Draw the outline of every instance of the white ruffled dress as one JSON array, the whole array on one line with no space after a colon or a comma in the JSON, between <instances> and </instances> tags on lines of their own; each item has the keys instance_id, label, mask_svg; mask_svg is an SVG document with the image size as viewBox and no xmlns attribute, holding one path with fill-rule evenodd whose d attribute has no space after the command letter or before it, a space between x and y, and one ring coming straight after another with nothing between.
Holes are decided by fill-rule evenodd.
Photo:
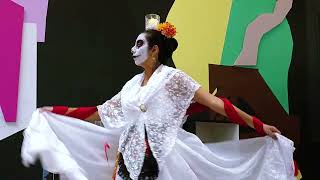
<instances>
[{"instance_id":1,"label":"white ruffled dress","mask_svg":"<svg viewBox=\"0 0 320 180\"><path fill-rule=\"evenodd\" d=\"M199 87L198 83L181 71L165 66L160 66L152 76L144 89L140 87L144 74L137 75L125 85L119 94L98 107L99 114L105 128L73 118L46 112L35 111L29 125L24 133L24 140L21 153L25 165L34 163L36 158L40 158L43 167L49 171L61 174L61 179L76 180L104 180L111 179L117 151L123 154L124 161L132 179L137 179L143 164L145 145L145 135L144 130L146 129L149 144L153 154L159 165L159 180L294 180L293 153L294 149L292 141L281 135L277 135L278 141L269 137L265 137L211 144L203 144L196 135L186 132L181 128L186 110L190 104L195 92ZM117 176L117 180L122 178Z\"/></svg>"}]
</instances>

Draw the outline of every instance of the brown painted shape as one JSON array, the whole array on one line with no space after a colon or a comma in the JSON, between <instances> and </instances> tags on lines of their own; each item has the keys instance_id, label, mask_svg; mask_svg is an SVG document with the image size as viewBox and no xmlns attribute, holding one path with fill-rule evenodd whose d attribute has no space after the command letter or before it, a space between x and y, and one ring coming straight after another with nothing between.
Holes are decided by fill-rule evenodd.
<instances>
[{"instance_id":1,"label":"brown painted shape","mask_svg":"<svg viewBox=\"0 0 320 180\"><path fill-rule=\"evenodd\" d=\"M209 87L211 92L217 88L218 90L216 96L221 96L229 98L235 105L244 110L244 107L240 106L244 104L252 112L246 112L258 117L265 123L276 126L284 135L292 140L297 144L299 144L300 138L299 124L297 118L288 115L270 89L260 74L256 69L209 64ZM248 138L257 136L256 132L246 129L248 128L240 128L240 138Z\"/></svg>"},{"instance_id":2,"label":"brown painted shape","mask_svg":"<svg viewBox=\"0 0 320 180\"><path fill-rule=\"evenodd\" d=\"M248 25L245 36L243 46L243 48L240 54L235 62L235 65L252 65L252 66L256 65L257 61L258 52L260 41L264 34L270 31L281 23L285 18L288 13L292 7L292 1L294 0L278 0L275 5L274 12L271 14L263 14L257 17L253 22Z\"/></svg>"}]
</instances>

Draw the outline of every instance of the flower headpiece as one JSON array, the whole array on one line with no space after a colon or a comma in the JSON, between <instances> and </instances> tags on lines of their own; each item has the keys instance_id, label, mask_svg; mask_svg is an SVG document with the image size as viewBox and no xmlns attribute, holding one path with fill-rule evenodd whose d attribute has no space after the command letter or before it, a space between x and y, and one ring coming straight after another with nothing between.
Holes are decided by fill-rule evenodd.
<instances>
[{"instance_id":1,"label":"flower headpiece","mask_svg":"<svg viewBox=\"0 0 320 180\"><path fill-rule=\"evenodd\" d=\"M163 22L165 23L160 23L157 28L157 30L161 32L161 34L168 38L173 38L176 34L176 29L172 24L168 22Z\"/></svg>"},{"instance_id":2,"label":"flower headpiece","mask_svg":"<svg viewBox=\"0 0 320 180\"><path fill-rule=\"evenodd\" d=\"M176 29L172 24L168 22L160 23L160 16L156 14L147 14L145 17L145 25L146 29L153 29L161 32L161 34L168 38L171 38L175 36L176 34Z\"/></svg>"}]
</instances>

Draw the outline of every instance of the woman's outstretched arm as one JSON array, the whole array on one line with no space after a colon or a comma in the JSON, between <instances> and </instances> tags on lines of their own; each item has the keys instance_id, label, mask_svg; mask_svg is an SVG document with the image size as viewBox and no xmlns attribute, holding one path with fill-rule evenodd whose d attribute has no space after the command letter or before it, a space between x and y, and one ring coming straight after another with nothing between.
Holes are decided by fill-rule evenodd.
<instances>
[{"instance_id":1,"label":"woman's outstretched arm","mask_svg":"<svg viewBox=\"0 0 320 180\"><path fill-rule=\"evenodd\" d=\"M262 123L259 119L248 114L231 104L227 99L219 98L207 92L204 89L200 88L196 91L194 98L194 100L200 104L201 104L218 113L228 117L231 120L241 125L247 125L256 130L260 135L266 134L274 138L276 137L275 133L280 133L280 132L276 127L272 126Z\"/></svg>"},{"instance_id":2,"label":"woman's outstretched arm","mask_svg":"<svg viewBox=\"0 0 320 180\"><path fill-rule=\"evenodd\" d=\"M58 106L46 106L39 109L43 110L48 111L58 114L76 118L87 121L93 123L97 122L95 121L100 121L100 118L96 106L88 107L76 107Z\"/></svg>"}]
</instances>

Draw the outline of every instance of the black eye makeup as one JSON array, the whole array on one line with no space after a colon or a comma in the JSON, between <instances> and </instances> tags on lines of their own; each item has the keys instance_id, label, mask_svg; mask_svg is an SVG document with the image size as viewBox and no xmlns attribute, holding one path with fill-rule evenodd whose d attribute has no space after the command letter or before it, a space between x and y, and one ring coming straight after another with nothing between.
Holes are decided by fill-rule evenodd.
<instances>
[{"instance_id":1,"label":"black eye makeup","mask_svg":"<svg viewBox=\"0 0 320 180\"><path fill-rule=\"evenodd\" d=\"M143 46L144 42L143 40L138 40L136 43L136 45L138 48L142 46Z\"/></svg>"}]
</instances>

